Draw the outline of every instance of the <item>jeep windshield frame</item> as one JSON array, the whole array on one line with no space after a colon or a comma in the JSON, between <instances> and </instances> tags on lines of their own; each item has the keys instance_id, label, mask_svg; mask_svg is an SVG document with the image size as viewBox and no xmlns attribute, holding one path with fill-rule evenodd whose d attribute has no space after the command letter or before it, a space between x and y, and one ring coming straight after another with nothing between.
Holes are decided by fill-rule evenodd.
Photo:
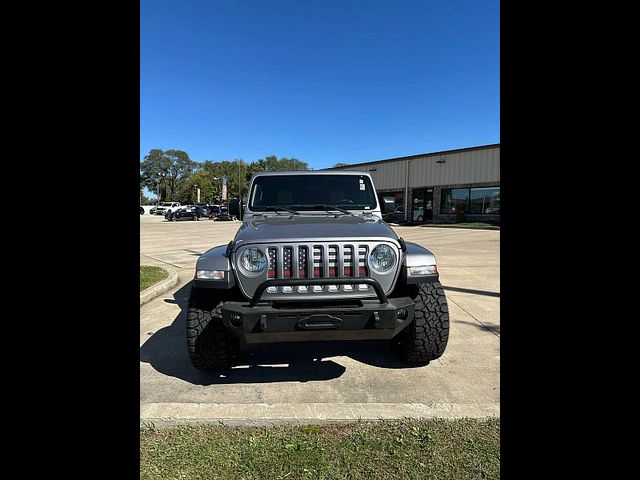
<instances>
[{"instance_id":1,"label":"jeep windshield frame","mask_svg":"<svg viewBox=\"0 0 640 480\"><path fill-rule=\"evenodd\" d=\"M343 210L361 210L372 211L378 208L377 196L370 179L367 175L356 175L352 174L338 175L308 174L300 175L293 174L289 175L262 175L255 178L250 191L248 210L258 212L272 211L273 207L292 209L300 212L305 211L326 211L326 207L338 207Z\"/></svg>"}]
</instances>

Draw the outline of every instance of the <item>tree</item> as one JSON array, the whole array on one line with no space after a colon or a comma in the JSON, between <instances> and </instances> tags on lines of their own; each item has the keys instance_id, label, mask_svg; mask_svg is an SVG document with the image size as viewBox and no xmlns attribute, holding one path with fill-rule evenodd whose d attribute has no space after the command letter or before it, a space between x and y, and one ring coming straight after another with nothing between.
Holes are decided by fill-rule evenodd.
<instances>
[{"instance_id":1,"label":"tree","mask_svg":"<svg viewBox=\"0 0 640 480\"><path fill-rule=\"evenodd\" d=\"M168 150L164 152L165 159L166 157L170 163L167 179L168 187L173 200L173 196L176 192L179 183L189 177L198 164L191 160L186 152L179 150Z\"/></svg>"},{"instance_id":2,"label":"tree","mask_svg":"<svg viewBox=\"0 0 640 480\"><path fill-rule=\"evenodd\" d=\"M233 198L242 195L246 195L248 189L249 167L242 159L235 159L233 162L228 160L216 162L208 160L198 164L198 172L203 180L207 182L212 192L212 196L216 202L220 201L221 192L223 177L227 175L227 198Z\"/></svg>"},{"instance_id":3,"label":"tree","mask_svg":"<svg viewBox=\"0 0 640 480\"><path fill-rule=\"evenodd\" d=\"M152 149L144 158L140 165L140 169L141 183L151 191L156 192L161 200L166 199L167 195L165 183L165 179L169 173L171 166L170 161L161 149Z\"/></svg>"},{"instance_id":4,"label":"tree","mask_svg":"<svg viewBox=\"0 0 640 480\"><path fill-rule=\"evenodd\" d=\"M180 183L189 177L197 165L197 163L191 160L186 152L179 150L170 150L164 151L160 149L152 149L144 158L140 165L141 182L151 191L158 192L161 201L166 200L179 201L174 198L177 194Z\"/></svg>"},{"instance_id":5,"label":"tree","mask_svg":"<svg viewBox=\"0 0 640 480\"><path fill-rule=\"evenodd\" d=\"M340 163L336 163L333 167L333 168L347 166L351 165L349 163L345 163L339 162Z\"/></svg>"},{"instance_id":6,"label":"tree","mask_svg":"<svg viewBox=\"0 0 640 480\"><path fill-rule=\"evenodd\" d=\"M260 168L255 171L308 171L309 167L307 163L298 159L283 157L279 159L276 155L271 155L257 161L255 166Z\"/></svg>"},{"instance_id":7,"label":"tree","mask_svg":"<svg viewBox=\"0 0 640 480\"><path fill-rule=\"evenodd\" d=\"M211 203L217 191L216 190L215 182L208 176L206 172L201 169L191 175L180 183L174 196L174 199L184 204L192 204L197 202L197 188L200 188L200 201L206 203Z\"/></svg>"}]
</instances>

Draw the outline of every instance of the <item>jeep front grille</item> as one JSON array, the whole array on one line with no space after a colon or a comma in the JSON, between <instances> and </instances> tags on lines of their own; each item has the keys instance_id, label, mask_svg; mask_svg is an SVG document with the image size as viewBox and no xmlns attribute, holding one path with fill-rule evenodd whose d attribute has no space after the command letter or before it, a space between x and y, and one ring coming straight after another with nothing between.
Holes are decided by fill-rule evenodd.
<instances>
[{"instance_id":1,"label":"jeep front grille","mask_svg":"<svg viewBox=\"0 0 640 480\"><path fill-rule=\"evenodd\" d=\"M356 278L360 277L373 278L379 282L385 293L389 293L395 284L399 270L398 266L401 262L401 252L395 243L378 241L363 241L359 242L330 242L324 243L308 242L253 245L263 251L267 257L267 269L261 274L250 276L243 273L240 269L236 270L241 289L246 296L251 297L259 285L266 280L296 279L301 278L305 279ZM323 297L340 298L349 297L366 298L375 295L373 288L366 284L342 285L304 285L290 286L269 286L262 297L267 300L275 298L297 300ZM379 274L368 267L368 256L374 247L384 242L396 250L398 260L394 269L385 274ZM250 244L239 249L235 256L236 260L244 248L250 248Z\"/></svg>"},{"instance_id":2,"label":"jeep front grille","mask_svg":"<svg viewBox=\"0 0 640 480\"><path fill-rule=\"evenodd\" d=\"M367 262L367 256L369 248L367 245L338 244L334 245L323 245L271 246L267 247L268 257L268 279L294 278L324 278L353 277L366 277L369 273ZM308 252L311 247L313 252L312 265L309 265L309 257ZM357 248L358 254L354 262L353 250Z\"/></svg>"}]
</instances>

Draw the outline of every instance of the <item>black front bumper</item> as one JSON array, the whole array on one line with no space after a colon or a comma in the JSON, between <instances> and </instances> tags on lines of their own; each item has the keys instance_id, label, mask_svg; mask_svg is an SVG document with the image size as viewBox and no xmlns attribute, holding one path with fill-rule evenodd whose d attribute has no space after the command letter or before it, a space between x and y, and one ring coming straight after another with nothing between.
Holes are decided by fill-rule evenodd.
<instances>
[{"instance_id":1,"label":"black front bumper","mask_svg":"<svg viewBox=\"0 0 640 480\"><path fill-rule=\"evenodd\" d=\"M386 298L377 282L371 279L355 278L353 279L322 279L269 280L261 285L250 302L225 302L222 307L222 314L224 325L247 343L257 343L324 340L392 339L414 319L414 302L410 297ZM374 286L379 300L363 300L327 303L321 301L305 302L284 302L260 303L259 298L266 287L273 285L304 284L313 285L320 283L368 283Z\"/></svg>"}]
</instances>

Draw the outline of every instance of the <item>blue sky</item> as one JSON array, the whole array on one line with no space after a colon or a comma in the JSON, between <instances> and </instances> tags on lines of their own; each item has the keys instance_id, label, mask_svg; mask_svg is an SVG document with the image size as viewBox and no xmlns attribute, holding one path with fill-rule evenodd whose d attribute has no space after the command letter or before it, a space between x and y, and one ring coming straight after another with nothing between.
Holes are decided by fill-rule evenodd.
<instances>
[{"instance_id":1,"label":"blue sky","mask_svg":"<svg viewBox=\"0 0 640 480\"><path fill-rule=\"evenodd\" d=\"M249 162L268 155L295 156L317 169L340 162L353 163L499 142L499 1L477 1L331 0L327 1L251 0L155 1L141 0L140 159L153 148L186 150L194 161L242 158Z\"/></svg>"}]
</instances>

